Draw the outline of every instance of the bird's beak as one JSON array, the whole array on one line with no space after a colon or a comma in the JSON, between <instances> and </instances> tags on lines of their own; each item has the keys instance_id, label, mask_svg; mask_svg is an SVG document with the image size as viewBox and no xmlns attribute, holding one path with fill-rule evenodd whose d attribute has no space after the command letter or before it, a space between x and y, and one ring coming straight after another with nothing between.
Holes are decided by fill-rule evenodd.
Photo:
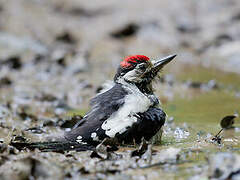
<instances>
[{"instance_id":1,"label":"bird's beak","mask_svg":"<svg viewBox=\"0 0 240 180\"><path fill-rule=\"evenodd\" d=\"M161 69L167 64L173 60L177 55L176 54L174 55L170 55L154 62L153 67L152 66L151 70L153 73L155 72L156 73Z\"/></svg>"},{"instance_id":2,"label":"bird's beak","mask_svg":"<svg viewBox=\"0 0 240 180\"><path fill-rule=\"evenodd\" d=\"M151 64L153 64L151 68L145 73L143 78L146 80L144 82L146 83L150 82L156 77L158 73L163 67L174 59L177 55L170 55L168 56L163 58L155 61Z\"/></svg>"}]
</instances>

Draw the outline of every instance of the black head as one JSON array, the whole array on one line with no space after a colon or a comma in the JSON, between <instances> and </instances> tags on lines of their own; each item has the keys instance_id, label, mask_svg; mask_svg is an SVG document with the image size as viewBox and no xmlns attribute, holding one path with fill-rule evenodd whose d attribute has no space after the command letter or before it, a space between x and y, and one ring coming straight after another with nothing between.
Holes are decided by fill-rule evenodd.
<instances>
[{"instance_id":1,"label":"black head","mask_svg":"<svg viewBox=\"0 0 240 180\"><path fill-rule=\"evenodd\" d=\"M114 79L115 82L119 80L123 79L126 81L133 83L137 83L141 81L141 78L144 73L146 70L146 68L151 66L151 63L149 58L143 55L136 55L132 56L129 56L127 57L121 62Z\"/></svg>"}]
</instances>

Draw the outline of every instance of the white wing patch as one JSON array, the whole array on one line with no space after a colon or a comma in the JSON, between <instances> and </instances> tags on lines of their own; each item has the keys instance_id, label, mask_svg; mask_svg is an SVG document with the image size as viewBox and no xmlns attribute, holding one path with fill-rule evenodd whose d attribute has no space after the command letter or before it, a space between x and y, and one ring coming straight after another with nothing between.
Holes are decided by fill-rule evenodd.
<instances>
[{"instance_id":1,"label":"white wing patch","mask_svg":"<svg viewBox=\"0 0 240 180\"><path fill-rule=\"evenodd\" d=\"M82 141L82 136L78 136L76 142L80 143L81 144L87 144L87 143Z\"/></svg>"},{"instance_id":2,"label":"white wing patch","mask_svg":"<svg viewBox=\"0 0 240 180\"><path fill-rule=\"evenodd\" d=\"M91 133L91 137L93 140L94 141L98 141L99 139L96 132L92 132L94 133Z\"/></svg>"},{"instance_id":3,"label":"white wing patch","mask_svg":"<svg viewBox=\"0 0 240 180\"><path fill-rule=\"evenodd\" d=\"M127 90L130 94L125 97L125 102L123 106L107 120L105 120L101 127L102 127L102 129L106 131L106 135L110 137L114 137L117 133L124 133L127 129L127 128L132 126L133 123L137 121L137 119L134 115L140 112L144 112L144 111L148 110L152 103L149 98L145 95L134 85L125 84L123 87Z\"/></svg>"}]
</instances>

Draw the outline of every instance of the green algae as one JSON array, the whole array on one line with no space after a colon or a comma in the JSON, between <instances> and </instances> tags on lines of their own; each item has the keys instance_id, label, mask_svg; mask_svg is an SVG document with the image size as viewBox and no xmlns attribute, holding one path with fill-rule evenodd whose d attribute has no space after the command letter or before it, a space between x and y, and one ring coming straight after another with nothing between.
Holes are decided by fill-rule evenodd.
<instances>
[{"instance_id":1,"label":"green algae","mask_svg":"<svg viewBox=\"0 0 240 180\"><path fill-rule=\"evenodd\" d=\"M198 89L186 90L189 92L184 92L181 94L176 94L173 100L163 104L163 108L169 116L174 118L174 123L181 127L184 123L188 125L189 136L180 140L180 141L173 137L163 133L161 145L155 148L159 149L171 147L181 148L182 155L185 153L187 162L177 166L177 170L170 179L187 179L197 174L202 174L200 173L194 172L194 167L200 168L203 174L201 175L202 179L208 179L208 175L206 169L208 165L206 160L210 154L214 154L217 152L231 152L240 153L240 145L239 141L240 134L237 130L232 134L232 138L226 135L228 130L225 130L221 135L223 144L219 145L206 139L207 134L215 135L220 129L220 120L225 116L234 114L235 111L240 111L240 98L235 95L240 89L240 75L233 73L228 73L222 72L216 69L197 66L188 67L176 76L178 81L183 82L190 80L190 81L202 83L206 83L214 79L219 86L219 88L206 91L202 91ZM240 123L239 118L236 118L235 123L235 127L240 127ZM223 140L228 138L233 141L228 142Z\"/></svg>"},{"instance_id":2,"label":"green algae","mask_svg":"<svg viewBox=\"0 0 240 180\"><path fill-rule=\"evenodd\" d=\"M218 123L225 115L232 115L235 111L240 109L240 98L237 98L234 93L220 90L214 90L207 92L203 93L199 93L199 94L190 98L186 98L176 97L173 101L163 105L163 107L169 116L173 116L176 120L176 122L181 123L185 122L190 123L199 124L207 126L214 123Z\"/></svg>"},{"instance_id":3,"label":"green algae","mask_svg":"<svg viewBox=\"0 0 240 180\"><path fill-rule=\"evenodd\" d=\"M67 116L71 116L69 117L77 115L84 116L86 114L87 110L85 109L75 109L68 111L66 115Z\"/></svg>"},{"instance_id":4,"label":"green algae","mask_svg":"<svg viewBox=\"0 0 240 180\"><path fill-rule=\"evenodd\" d=\"M176 78L179 81L185 81L190 80L194 82L197 82L206 83L211 80L214 80L221 85L225 86L226 87L230 87L236 90L240 90L240 75L236 73L230 72L224 72L218 69L214 68L208 68L200 65L196 66L195 66L185 65L181 71L182 72L177 73Z\"/></svg>"}]
</instances>

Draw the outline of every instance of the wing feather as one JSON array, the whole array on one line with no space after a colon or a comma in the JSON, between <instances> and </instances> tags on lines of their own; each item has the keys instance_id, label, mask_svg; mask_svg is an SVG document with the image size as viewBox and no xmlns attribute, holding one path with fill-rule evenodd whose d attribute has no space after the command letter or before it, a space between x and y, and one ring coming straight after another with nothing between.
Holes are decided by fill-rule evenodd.
<instances>
[{"instance_id":1,"label":"wing feather","mask_svg":"<svg viewBox=\"0 0 240 180\"><path fill-rule=\"evenodd\" d=\"M88 143L93 141L93 133L97 133L97 139L102 140L106 137L105 131L101 127L102 123L107 119L121 107L124 103L124 99L125 97L128 93L121 85L116 83L112 88L105 92L100 94L95 97L90 101L91 109L84 117L71 131L65 134L65 138L70 141L77 141L85 143L86 142Z\"/></svg>"}]
</instances>

